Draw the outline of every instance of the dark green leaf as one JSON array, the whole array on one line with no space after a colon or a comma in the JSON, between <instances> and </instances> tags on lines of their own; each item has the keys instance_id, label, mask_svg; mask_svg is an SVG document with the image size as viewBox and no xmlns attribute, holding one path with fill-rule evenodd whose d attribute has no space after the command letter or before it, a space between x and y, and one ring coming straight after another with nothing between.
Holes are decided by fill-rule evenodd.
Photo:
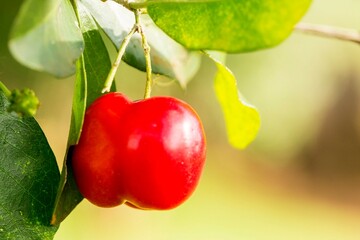
<instances>
[{"instance_id":1,"label":"dark green leaf","mask_svg":"<svg viewBox=\"0 0 360 240\"><path fill-rule=\"evenodd\" d=\"M55 157L40 127L34 119L30 117L24 118L19 117L6 111L6 106L9 104L2 91L0 91L0 193L0 239L34 239L38 240L53 239L58 227L51 226L50 222L56 196L56 192L59 182L59 172Z\"/></svg>"},{"instance_id":2,"label":"dark green leaf","mask_svg":"<svg viewBox=\"0 0 360 240\"><path fill-rule=\"evenodd\" d=\"M214 85L216 94L223 111L226 123L228 138L231 145L236 148L243 149L254 140L260 127L260 116L256 108L247 103L238 91L236 79L230 70L222 63L211 57L215 62L218 69L215 79Z\"/></svg>"},{"instance_id":3,"label":"dark green leaf","mask_svg":"<svg viewBox=\"0 0 360 240\"><path fill-rule=\"evenodd\" d=\"M65 77L75 73L75 62L79 57L83 49L83 40L76 19L75 15L69 0L48 0L44 1L32 0L25 0L14 23L9 43L10 51L17 60L24 65L35 70L47 72L57 77Z\"/></svg>"},{"instance_id":4,"label":"dark green leaf","mask_svg":"<svg viewBox=\"0 0 360 240\"><path fill-rule=\"evenodd\" d=\"M97 98L101 95L101 91L110 68L111 64L108 53L96 24L92 17L79 1L76 9L86 46L82 55L77 63L77 71L75 88L72 111L72 116L68 144L69 147L76 144L80 136L81 129L86 108ZM58 193L56 207L53 216L53 223L60 223L76 206L83 198L78 190L72 173L71 162L71 148L64 162L61 177L61 184Z\"/></svg>"},{"instance_id":5,"label":"dark green leaf","mask_svg":"<svg viewBox=\"0 0 360 240\"><path fill-rule=\"evenodd\" d=\"M87 106L100 96L106 79L111 67L111 63L110 58L102 38L99 30L93 18L87 9L78 1L78 15L80 19L80 23L82 32L84 37L86 47L83 56L83 60L79 67L82 69L82 76L85 80L86 84L86 91L84 95L86 96L86 104ZM114 85L112 90L115 90Z\"/></svg>"},{"instance_id":6,"label":"dark green leaf","mask_svg":"<svg viewBox=\"0 0 360 240\"><path fill-rule=\"evenodd\" d=\"M152 69L153 73L161 74L178 80L181 86L185 87L187 83L195 74L198 70L200 65L200 53L189 51L169 37L155 25L148 15L142 15L141 18L143 24L143 28L149 44L151 48L151 53ZM113 1L108 1L104 2L97 0L82 0L101 27L117 48L119 47L125 36L129 33L135 22L134 13L125 8ZM142 71L145 71L145 61L143 49L141 45L141 39L139 34L135 34L130 42L123 59L128 64Z\"/></svg>"},{"instance_id":7,"label":"dark green leaf","mask_svg":"<svg viewBox=\"0 0 360 240\"><path fill-rule=\"evenodd\" d=\"M219 50L227 52L243 52L265 48L274 46L284 40L291 32L294 26L303 15L310 5L311 0L299 0L295 1L291 0L236 0L192 1L180 2L176 0L170 0L168 1L153 1L149 2L148 13L157 25L167 33L171 37L189 49L196 49Z\"/></svg>"}]
</instances>

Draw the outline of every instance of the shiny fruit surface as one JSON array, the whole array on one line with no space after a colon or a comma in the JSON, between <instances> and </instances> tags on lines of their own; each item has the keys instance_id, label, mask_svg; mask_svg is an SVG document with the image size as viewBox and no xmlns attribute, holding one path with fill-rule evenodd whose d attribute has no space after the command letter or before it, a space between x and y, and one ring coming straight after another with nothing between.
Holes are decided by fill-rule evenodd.
<instances>
[{"instance_id":1,"label":"shiny fruit surface","mask_svg":"<svg viewBox=\"0 0 360 240\"><path fill-rule=\"evenodd\" d=\"M206 155L206 141L202 124L197 114L187 103L172 97L154 97L133 102L121 93L109 93L96 100L86 111L83 128L79 142L74 148L72 159L72 163L75 179L79 189L83 196L96 205L104 207L111 207L125 203L130 206L142 209L171 209L183 203L195 190L202 172Z\"/></svg>"}]
</instances>

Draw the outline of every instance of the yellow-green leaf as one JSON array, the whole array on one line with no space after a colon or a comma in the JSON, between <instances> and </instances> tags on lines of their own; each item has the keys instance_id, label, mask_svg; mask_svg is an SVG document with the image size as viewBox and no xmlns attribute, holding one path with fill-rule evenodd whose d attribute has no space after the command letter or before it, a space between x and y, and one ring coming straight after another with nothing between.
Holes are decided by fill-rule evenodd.
<instances>
[{"instance_id":1,"label":"yellow-green leaf","mask_svg":"<svg viewBox=\"0 0 360 240\"><path fill-rule=\"evenodd\" d=\"M224 65L218 61L212 58L216 63L218 70L215 79L214 87L219 102L222 108L226 123L228 138L231 145L236 148L243 149L247 147L256 137L260 126L260 116L256 108L246 102L237 89L236 79L230 70Z\"/></svg>"},{"instance_id":2,"label":"yellow-green leaf","mask_svg":"<svg viewBox=\"0 0 360 240\"><path fill-rule=\"evenodd\" d=\"M280 43L291 33L294 26L304 14L312 1L310 0L217 0L185 1L171 0L165 1L148 1L148 12L151 17L158 26L171 37L189 49L212 50L218 50L228 52L243 52L261 49L271 47Z\"/></svg>"}]
</instances>

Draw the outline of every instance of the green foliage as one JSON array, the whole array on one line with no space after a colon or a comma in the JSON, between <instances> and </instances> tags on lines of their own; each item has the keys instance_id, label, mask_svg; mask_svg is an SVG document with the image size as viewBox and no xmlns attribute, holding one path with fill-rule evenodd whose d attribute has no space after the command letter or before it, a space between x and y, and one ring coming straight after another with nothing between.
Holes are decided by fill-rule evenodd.
<instances>
[{"instance_id":1,"label":"green foliage","mask_svg":"<svg viewBox=\"0 0 360 240\"><path fill-rule=\"evenodd\" d=\"M52 239L57 229L55 226L50 226L51 215L53 210L53 206L59 181L59 173L55 158L47 141L41 129L34 119L30 117L22 118L7 111L6 107L9 103L1 90L0 92L0 183L0 239Z\"/></svg>"},{"instance_id":2,"label":"green foliage","mask_svg":"<svg viewBox=\"0 0 360 240\"><path fill-rule=\"evenodd\" d=\"M109 73L111 66L110 59L106 48L102 38L100 34L100 30L92 16L86 7L80 2L78 2L77 9L77 15L79 19L80 25L84 40L85 44L87 47L84 51L82 57L81 66L76 70L83 72L83 76L85 80L86 84L85 93L87 106L100 96L104 85L104 81ZM111 90L115 90L114 88Z\"/></svg>"},{"instance_id":3,"label":"green foliage","mask_svg":"<svg viewBox=\"0 0 360 240\"><path fill-rule=\"evenodd\" d=\"M188 81L190 81L199 68L200 64L200 53L189 51L168 36L154 24L152 20L147 15L143 15L141 19L143 23L143 28L149 44L151 48L151 60L153 73L165 75L171 78L178 80L181 86L185 87ZM118 4L112 1L107 1L104 3L98 0L82 0L84 4L113 43L118 48L125 37L131 29L135 22L134 13ZM130 65L145 72L145 61L143 47L142 49L140 35L136 34L132 38L129 45L126 50L123 60Z\"/></svg>"},{"instance_id":4,"label":"green foliage","mask_svg":"<svg viewBox=\"0 0 360 240\"><path fill-rule=\"evenodd\" d=\"M110 60L98 28L94 20L86 8L78 1L76 8L76 13L80 22L80 26L86 46L87 46L77 63L77 72L72 112L72 116L68 144L69 147L76 144L78 142L85 112L87 106L89 106L94 100L100 96L103 85L111 66ZM65 158L61 178L61 184L58 193L56 204L56 208L53 215L53 223L60 223L76 206L83 198L77 189L72 172L71 163L71 159ZM69 151L67 156L70 156Z\"/></svg>"},{"instance_id":5,"label":"green foliage","mask_svg":"<svg viewBox=\"0 0 360 240\"><path fill-rule=\"evenodd\" d=\"M65 77L75 73L75 62L79 57L84 47L81 33L78 28L76 18L69 0L48 0L44 1L30 0L25 0L22 6L14 24L10 38L9 44L10 50L15 58L24 65L33 69L47 72L58 77Z\"/></svg>"},{"instance_id":6,"label":"green foliage","mask_svg":"<svg viewBox=\"0 0 360 240\"><path fill-rule=\"evenodd\" d=\"M293 27L303 15L310 5L311 0L300 0L296 1L286 0L250 0L194 1L180 2L176 0L172 0L164 2L160 2L152 1L148 8L148 13L157 25L171 37L189 49L208 50L219 50L227 52L245 52L274 46L278 44L286 38L292 31Z\"/></svg>"},{"instance_id":7,"label":"green foliage","mask_svg":"<svg viewBox=\"0 0 360 240\"><path fill-rule=\"evenodd\" d=\"M237 88L237 83L235 78L231 71L222 63L212 57L211 58L215 61L218 71L216 75L214 84L216 95L221 106L225 117L228 137L229 141L233 147L243 149L254 140L260 127L260 116L256 108L248 104L241 95Z\"/></svg>"},{"instance_id":8,"label":"green foliage","mask_svg":"<svg viewBox=\"0 0 360 240\"><path fill-rule=\"evenodd\" d=\"M4 110L9 103L0 92L0 181L2 182L0 200L0 239L51 239L58 228L50 226L50 222L55 225L59 224L76 206L83 198L77 189L71 169L71 146L78 142L86 108L100 95L111 66L110 59L101 34L102 30L118 49L135 22L134 13L112 1L88 0L49 0L45 1L25 0L14 24L9 44L13 56L21 63L33 69L47 72L58 77L65 77L76 73L76 78L70 130L68 140L68 149L60 178L53 154L41 130L33 118L21 118ZM311 0L292 1L288 0L222 0L183 1L172 0L168 1L148 1L139 3L133 2L134 6L146 6L149 14L140 17L143 29L151 49L152 73L164 75L177 80L183 88L195 74L200 66L200 54L190 50L220 50L226 52L245 52L274 46L284 40L307 9ZM235 77L225 65L214 59L218 70L215 80L215 91L224 113L230 143L237 148L244 148L253 141L260 127L260 116L256 109L244 101L237 89ZM134 34L122 60L140 70L145 71L145 57L139 34Z\"/></svg>"}]
</instances>

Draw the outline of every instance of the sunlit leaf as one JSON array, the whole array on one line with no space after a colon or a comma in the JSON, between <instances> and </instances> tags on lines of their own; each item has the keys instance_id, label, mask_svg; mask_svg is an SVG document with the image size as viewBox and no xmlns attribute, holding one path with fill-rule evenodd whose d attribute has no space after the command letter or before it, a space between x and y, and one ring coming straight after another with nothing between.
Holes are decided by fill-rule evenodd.
<instances>
[{"instance_id":1,"label":"sunlit leaf","mask_svg":"<svg viewBox=\"0 0 360 240\"><path fill-rule=\"evenodd\" d=\"M243 149L249 145L256 137L260 126L260 116L256 108L246 102L237 89L237 83L235 78L231 71L222 63L211 57L215 61L218 71L216 75L214 84L216 95L224 113L228 138L231 145L236 148Z\"/></svg>"},{"instance_id":2,"label":"sunlit leaf","mask_svg":"<svg viewBox=\"0 0 360 240\"><path fill-rule=\"evenodd\" d=\"M200 53L189 51L166 35L163 31L158 28L147 15L142 15L141 19L148 42L151 48L151 53L152 69L154 73L165 75L171 78L177 79L184 88L187 83L194 75L197 71L200 65ZM108 1L104 2L97 0L82 0L85 6L86 6L107 35L116 46L119 47L125 36L129 33L135 22L134 13L118 4L113 1ZM145 71L145 61L143 49L141 45L141 39L139 34L135 34L132 39L127 49L123 60L130 65L140 70Z\"/></svg>"},{"instance_id":3,"label":"sunlit leaf","mask_svg":"<svg viewBox=\"0 0 360 240\"><path fill-rule=\"evenodd\" d=\"M155 23L171 37L188 48L193 49L221 50L228 52L242 52L260 49L274 46L284 40L291 32L294 26L304 14L310 5L311 0L244 0L187 1L167 0L169 1L149 1L148 12Z\"/></svg>"},{"instance_id":4,"label":"sunlit leaf","mask_svg":"<svg viewBox=\"0 0 360 240\"><path fill-rule=\"evenodd\" d=\"M35 70L47 72L57 77L65 77L75 73L75 62L79 57L83 49L83 41L74 12L69 0L48 0L44 1L30 0L26 0L22 5L14 24L11 34L9 43L9 47L12 54L19 62L26 66Z\"/></svg>"},{"instance_id":5,"label":"sunlit leaf","mask_svg":"<svg viewBox=\"0 0 360 240\"><path fill-rule=\"evenodd\" d=\"M59 183L59 172L55 157L50 147L44 134L34 118L30 117L22 118L17 115L8 112L6 107L10 104L0 89L0 184L0 239L53 239L58 227L50 226L51 215L53 210L56 194L56 190Z\"/></svg>"},{"instance_id":6,"label":"sunlit leaf","mask_svg":"<svg viewBox=\"0 0 360 240\"><path fill-rule=\"evenodd\" d=\"M106 48L102 39L98 28L94 20L90 14L82 4L78 1L77 9L77 13L86 46L82 55L77 63L77 71L75 88L72 111L72 117L68 142L69 147L76 144L80 136L81 129L86 108L97 98L101 95L101 91L110 68L111 64ZM63 166L61 177L62 182L58 191L57 205L53 217L53 223L60 223L76 206L83 198L77 188L73 175L71 165L71 152L68 153Z\"/></svg>"}]
</instances>

